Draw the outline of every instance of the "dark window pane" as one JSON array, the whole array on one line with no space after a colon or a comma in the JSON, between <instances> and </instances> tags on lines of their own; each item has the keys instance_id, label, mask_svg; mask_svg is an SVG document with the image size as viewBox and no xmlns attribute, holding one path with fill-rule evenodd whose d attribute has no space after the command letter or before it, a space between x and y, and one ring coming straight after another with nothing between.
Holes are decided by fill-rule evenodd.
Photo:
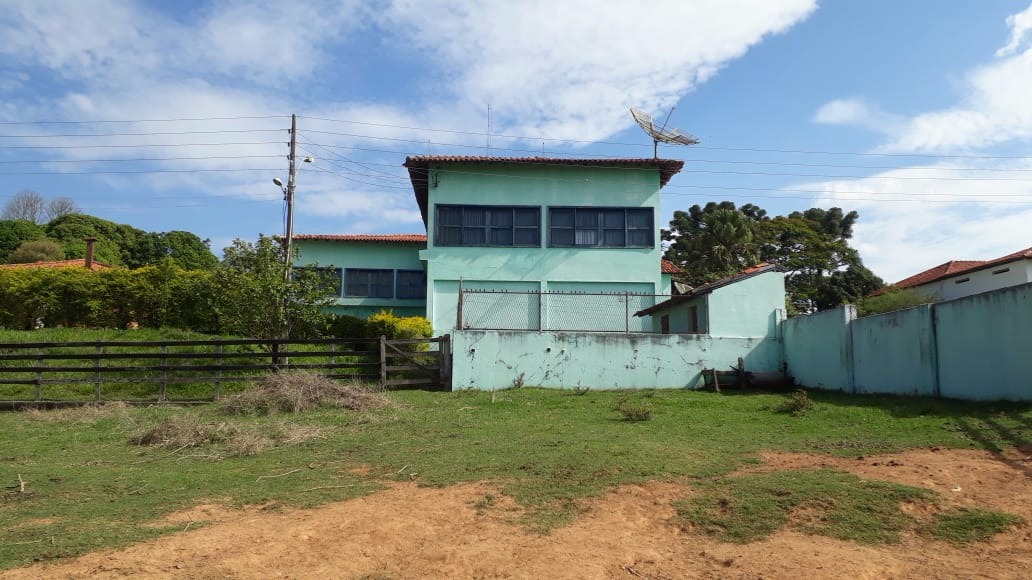
<instances>
[{"instance_id":1,"label":"dark window pane","mask_svg":"<svg viewBox=\"0 0 1032 580\"><path fill-rule=\"evenodd\" d=\"M578 228L585 227L597 227L599 220L599 212L596 210L588 209L576 210L576 225Z\"/></svg>"},{"instance_id":2,"label":"dark window pane","mask_svg":"<svg viewBox=\"0 0 1032 580\"><path fill-rule=\"evenodd\" d=\"M517 208L515 211L515 226L539 226L540 224L539 210L536 208Z\"/></svg>"},{"instance_id":3,"label":"dark window pane","mask_svg":"<svg viewBox=\"0 0 1032 580\"><path fill-rule=\"evenodd\" d=\"M462 245L485 245L486 241L484 228L472 228L468 227L463 229L462 234Z\"/></svg>"},{"instance_id":4,"label":"dark window pane","mask_svg":"<svg viewBox=\"0 0 1032 580\"><path fill-rule=\"evenodd\" d=\"M624 226L624 218L625 214L623 209L617 210L603 210L603 227L608 228L618 228L622 229Z\"/></svg>"},{"instance_id":5,"label":"dark window pane","mask_svg":"<svg viewBox=\"0 0 1032 580\"><path fill-rule=\"evenodd\" d=\"M438 225L462 225L462 208L458 207L438 206L437 219Z\"/></svg>"},{"instance_id":6,"label":"dark window pane","mask_svg":"<svg viewBox=\"0 0 1032 580\"><path fill-rule=\"evenodd\" d=\"M481 208L472 208L468 207L464 209L463 216L463 226L481 226L486 224L486 210Z\"/></svg>"},{"instance_id":7,"label":"dark window pane","mask_svg":"<svg viewBox=\"0 0 1032 580\"><path fill-rule=\"evenodd\" d=\"M515 231L515 235L514 244L517 246L540 246L540 238L539 234L540 230L536 228L517 228Z\"/></svg>"},{"instance_id":8,"label":"dark window pane","mask_svg":"<svg viewBox=\"0 0 1032 580\"><path fill-rule=\"evenodd\" d=\"M550 242L551 246L566 247L574 246L574 231L571 229L555 229L554 227L551 231Z\"/></svg>"},{"instance_id":9,"label":"dark window pane","mask_svg":"<svg viewBox=\"0 0 1032 580\"><path fill-rule=\"evenodd\" d=\"M426 297L426 275L424 271L420 270L397 270L397 282L396 297L400 299L417 299Z\"/></svg>"},{"instance_id":10,"label":"dark window pane","mask_svg":"<svg viewBox=\"0 0 1032 580\"><path fill-rule=\"evenodd\" d=\"M513 233L511 229L506 228L502 229L496 228L492 228L490 232L490 245L509 246L513 245Z\"/></svg>"},{"instance_id":11,"label":"dark window pane","mask_svg":"<svg viewBox=\"0 0 1032 580\"><path fill-rule=\"evenodd\" d=\"M443 245L458 245L462 243L462 228L456 226L440 227L440 236L438 240L438 244Z\"/></svg>"},{"instance_id":12,"label":"dark window pane","mask_svg":"<svg viewBox=\"0 0 1032 580\"><path fill-rule=\"evenodd\" d=\"M652 223L653 211L649 208L636 208L627 210L627 226L630 228L645 228L651 230L653 226Z\"/></svg>"},{"instance_id":13,"label":"dark window pane","mask_svg":"<svg viewBox=\"0 0 1032 580\"><path fill-rule=\"evenodd\" d=\"M593 246L598 244L598 231L594 229L577 229L575 237L577 247L578 246Z\"/></svg>"},{"instance_id":14,"label":"dark window pane","mask_svg":"<svg viewBox=\"0 0 1032 580\"><path fill-rule=\"evenodd\" d=\"M618 230L604 230L604 234L603 245L611 247L621 247L625 246L625 241L624 230L620 229Z\"/></svg>"},{"instance_id":15,"label":"dark window pane","mask_svg":"<svg viewBox=\"0 0 1032 580\"><path fill-rule=\"evenodd\" d=\"M559 208L561 209L550 209L550 225L554 226L571 227L574 225L574 211L571 209Z\"/></svg>"},{"instance_id":16,"label":"dark window pane","mask_svg":"<svg viewBox=\"0 0 1032 580\"><path fill-rule=\"evenodd\" d=\"M651 230L629 230L627 233L627 246L634 247L653 247L654 235Z\"/></svg>"},{"instance_id":17,"label":"dark window pane","mask_svg":"<svg viewBox=\"0 0 1032 580\"><path fill-rule=\"evenodd\" d=\"M492 209L490 213L490 225L507 227L512 225L512 220L513 218L511 209L506 208L500 210L496 209Z\"/></svg>"}]
</instances>

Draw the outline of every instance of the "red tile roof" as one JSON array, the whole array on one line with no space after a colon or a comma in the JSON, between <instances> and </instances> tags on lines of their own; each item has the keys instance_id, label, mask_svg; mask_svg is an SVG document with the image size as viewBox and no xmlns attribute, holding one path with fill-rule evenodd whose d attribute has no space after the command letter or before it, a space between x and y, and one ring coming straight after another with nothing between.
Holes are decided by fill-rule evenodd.
<instances>
[{"instance_id":1,"label":"red tile roof","mask_svg":"<svg viewBox=\"0 0 1032 580\"><path fill-rule=\"evenodd\" d=\"M346 234L342 235L320 234L305 234L293 236L297 240L312 240L335 241L362 242L391 243L420 243L425 244L427 240L427 236L422 234Z\"/></svg>"},{"instance_id":2,"label":"red tile roof","mask_svg":"<svg viewBox=\"0 0 1032 580\"><path fill-rule=\"evenodd\" d=\"M662 258L661 263L661 273L668 274L673 274L680 273L683 271L677 265L670 261Z\"/></svg>"},{"instance_id":3,"label":"red tile roof","mask_svg":"<svg viewBox=\"0 0 1032 580\"><path fill-rule=\"evenodd\" d=\"M49 269L56 268L85 268L85 259L73 259L71 260L49 261L43 261L27 263L7 264L0 265L0 269L32 269L45 268ZM90 270L95 271L109 269L114 267L95 260L94 261Z\"/></svg>"},{"instance_id":4,"label":"red tile roof","mask_svg":"<svg viewBox=\"0 0 1032 580\"><path fill-rule=\"evenodd\" d=\"M909 288L931 283L939 280L1004 264L1023 259L1032 259L1032 248L1027 248L992 260L984 261L958 260L950 261L909 277L894 284L893 288Z\"/></svg>"},{"instance_id":5,"label":"red tile roof","mask_svg":"<svg viewBox=\"0 0 1032 580\"><path fill-rule=\"evenodd\" d=\"M427 224L428 198L428 175L431 164L438 165L495 165L518 164L525 165L630 168L659 169L660 187L665 186L683 167L684 161L680 160L649 158L572 158L550 157L503 157L481 156L446 156L421 155L407 157L403 166L408 168L411 183L425 224Z\"/></svg>"}]
</instances>

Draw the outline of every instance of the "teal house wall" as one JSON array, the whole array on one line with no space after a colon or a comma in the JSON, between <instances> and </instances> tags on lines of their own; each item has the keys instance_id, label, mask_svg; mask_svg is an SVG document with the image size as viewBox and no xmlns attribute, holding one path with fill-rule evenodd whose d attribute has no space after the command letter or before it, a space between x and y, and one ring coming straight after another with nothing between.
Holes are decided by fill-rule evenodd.
<instances>
[{"instance_id":1,"label":"teal house wall","mask_svg":"<svg viewBox=\"0 0 1032 580\"><path fill-rule=\"evenodd\" d=\"M296 267L317 266L321 268L340 268L340 283L334 304L327 309L331 312L365 318L382 310L390 310L400 316L426 316L426 298L407 298L359 297L347 295L347 277L349 269L384 270L415 272L425 272L425 267L419 257L419 252L426 247L425 237L420 235L300 235L295 237L298 255L294 263Z\"/></svg>"},{"instance_id":2,"label":"teal house wall","mask_svg":"<svg viewBox=\"0 0 1032 580\"><path fill-rule=\"evenodd\" d=\"M785 294L784 273L772 265L761 265L726 278L698 287L688 294L675 296L666 301L641 311L637 314L651 321L647 323L653 332L663 332L664 319L670 334L697 333L728 337L778 337L780 330L780 324L784 317L784 298Z\"/></svg>"},{"instance_id":3,"label":"teal house wall","mask_svg":"<svg viewBox=\"0 0 1032 580\"><path fill-rule=\"evenodd\" d=\"M659 237L659 203L661 186L684 165L681 161L644 159L628 160L513 158L419 157L409 157L406 162L427 227L428 243L419 256L427 265L428 291L426 309L436 331L442 333L456 328L459 282L465 288L555 292L575 288L584 292L638 292L653 295L669 291L669 280L664 280L660 267L662 250ZM539 207L540 244L533 247L451 246L437 244L437 207L444 205L469 205ZM642 208L652 209L651 247L549 247L549 207ZM512 317L515 309L522 312L528 329L537 329L542 317L553 319L554 309L546 308L538 315L530 303L510 305L514 297L498 297L507 301L494 311ZM510 323L502 318L496 324L486 323L488 328Z\"/></svg>"}]
</instances>

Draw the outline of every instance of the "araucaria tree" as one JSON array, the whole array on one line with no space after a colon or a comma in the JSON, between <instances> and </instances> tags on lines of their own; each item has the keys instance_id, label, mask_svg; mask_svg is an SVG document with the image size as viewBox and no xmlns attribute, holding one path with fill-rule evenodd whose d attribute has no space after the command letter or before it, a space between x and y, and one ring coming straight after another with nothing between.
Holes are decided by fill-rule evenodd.
<instances>
[{"instance_id":1,"label":"araucaria tree","mask_svg":"<svg viewBox=\"0 0 1032 580\"><path fill-rule=\"evenodd\" d=\"M224 260L215 270L212 281L212 309L217 318L219 328L225 333L255 338L295 338L316 335L323 320L321 309L333 300L327 296L326 287L316 271L309 269L298 269L288 278L284 261L285 249L276 239L262 235L254 244L238 239L229 247L224 249Z\"/></svg>"},{"instance_id":2,"label":"araucaria tree","mask_svg":"<svg viewBox=\"0 0 1032 580\"><path fill-rule=\"evenodd\" d=\"M864 266L857 251L847 244L859 215L855 210L845 214L841 208L814 208L769 219L766 211L752 204L736 207L732 201L719 202L709 202L704 208L694 204L688 212L676 211L664 238L670 243L665 256L686 271L685 283L696 285L727 276L760 262L776 263L785 270L790 309L805 312L830 308L842 303L853 302L884 286L884 282Z\"/></svg>"}]
</instances>

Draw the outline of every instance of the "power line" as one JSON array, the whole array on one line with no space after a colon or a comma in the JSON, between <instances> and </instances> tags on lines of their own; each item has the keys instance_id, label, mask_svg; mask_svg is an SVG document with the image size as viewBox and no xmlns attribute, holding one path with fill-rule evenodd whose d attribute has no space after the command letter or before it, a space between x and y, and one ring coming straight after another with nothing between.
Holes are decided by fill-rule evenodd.
<instances>
[{"instance_id":1,"label":"power line","mask_svg":"<svg viewBox=\"0 0 1032 580\"><path fill-rule=\"evenodd\" d=\"M142 148L165 147L188 147L211 146L230 146L253 145L284 144L284 141L260 141L258 142L231 142L209 143L178 143L156 144L151 143L141 144L104 144L82 145L0 145L0 149L83 149L106 148Z\"/></svg>"},{"instance_id":2,"label":"power line","mask_svg":"<svg viewBox=\"0 0 1032 580\"><path fill-rule=\"evenodd\" d=\"M53 159L45 160L41 159L35 160L0 160L0 164L35 164L58 163L101 163L124 162L144 162L167 161L194 160L219 160L242 159L269 158L279 158L283 155L241 155L239 156L213 156L191 157L165 157L143 158L120 158L98 159Z\"/></svg>"},{"instance_id":3,"label":"power line","mask_svg":"<svg viewBox=\"0 0 1032 580\"><path fill-rule=\"evenodd\" d=\"M0 122L0 125L22 125L67 124L105 124L159 122L207 121L224 120L260 120L289 118L289 115L271 115L267 116L248 116L214 117L176 118L152 119L103 120L87 120L83 121L61 120L12 121L6 121Z\"/></svg>"},{"instance_id":4,"label":"power line","mask_svg":"<svg viewBox=\"0 0 1032 580\"><path fill-rule=\"evenodd\" d=\"M230 172L253 171L277 171L277 168L196 168L192 169L162 169L140 170L102 170L80 171L63 172L59 171L50 171L0 172L0 175L53 175L57 176L66 175L120 174L140 174L163 173L182 173L205 172Z\"/></svg>"},{"instance_id":5,"label":"power line","mask_svg":"<svg viewBox=\"0 0 1032 580\"><path fill-rule=\"evenodd\" d=\"M48 138L95 137L136 136L159 136L182 135L217 134L230 133L234 134L245 133L278 132L285 131L282 129L229 129L223 130L183 131L149 132L98 133L64 134L38 134L34 135L14 134L0 134L0 138Z\"/></svg>"}]
</instances>

